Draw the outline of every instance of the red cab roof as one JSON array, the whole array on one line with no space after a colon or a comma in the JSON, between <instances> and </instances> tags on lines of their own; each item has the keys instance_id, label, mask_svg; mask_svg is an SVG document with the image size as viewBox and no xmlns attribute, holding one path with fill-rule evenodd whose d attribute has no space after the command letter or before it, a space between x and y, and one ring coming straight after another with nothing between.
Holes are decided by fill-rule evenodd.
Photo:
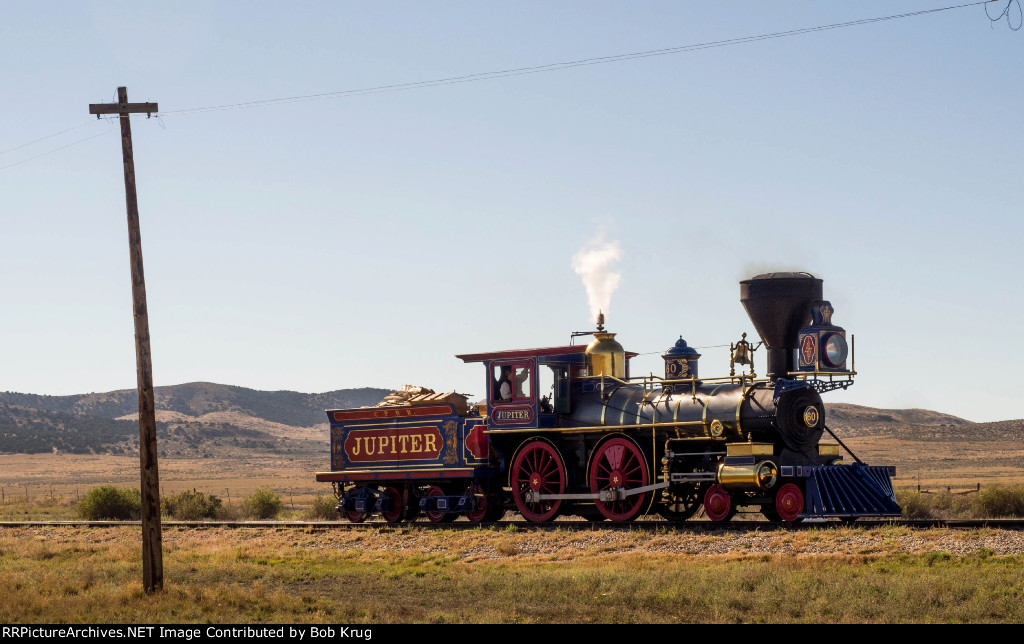
<instances>
[{"instance_id":1,"label":"red cab roof","mask_svg":"<svg viewBox=\"0 0 1024 644\"><path fill-rule=\"evenodd\" d=\"M503 360L563 355L576 355L585 353L587 345L573 345L567 346L498 351L472 354L462 354L454 356L467 363L491 360ZM639 354L626 351L625 355L627 359L634 357Z\"/></svg>"}]
</instances>

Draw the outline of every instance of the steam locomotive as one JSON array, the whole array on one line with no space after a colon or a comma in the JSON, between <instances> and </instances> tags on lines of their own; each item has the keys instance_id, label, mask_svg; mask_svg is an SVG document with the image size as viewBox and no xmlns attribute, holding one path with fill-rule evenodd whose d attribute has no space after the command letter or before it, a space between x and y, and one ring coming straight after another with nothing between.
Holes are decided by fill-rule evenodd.
<instances>
[{"instance_id":1,"label":"steam locomotive","mask_svg":"<svg viewBox=\"0 0 1024 644\"><path fill-rule=\"evenodd\" d=\"M664 353L665 376L629 377L629 360L638 355L624 350L598 318L597 329L590 344L457 355L460 360L484 366L487 397L483 404L470 405L464 395L409 387L373 407L330 410L331 470L316 473L317 481L333 483L340 513L355 523L379 513L388 522L414 521L423 514L431 522L448 522L464 515L471 522L495 521L512 508L530 522L546 522L563 513L623 523L654 512L671 521L688 520L700 510L711 522L729 521L741 506L758 510L770 520L794 523L806 518L900 516L890 480L895 468L843 461L839 440L827 427L821 393L850 386L856 373L845 329L833 324L833 305L822 297L822 280L805 273L768 273L740 282L741 300L762 341L756 346L743 337L730 347L730 375L705 379L698 374L700 353L681 338ZM757 377L752 356L763 345L767 352L767 377ZM827 431L837 442L821 441Z\"/></svg>"}]
</instances>

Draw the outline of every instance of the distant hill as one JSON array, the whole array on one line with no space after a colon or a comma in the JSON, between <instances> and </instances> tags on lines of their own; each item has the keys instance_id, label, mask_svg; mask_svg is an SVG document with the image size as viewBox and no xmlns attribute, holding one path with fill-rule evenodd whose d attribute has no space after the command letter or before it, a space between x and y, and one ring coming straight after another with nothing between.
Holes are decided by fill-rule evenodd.
<instances>
[{"instance_id":1,"label":"distant hill","mask_svg":"<svg viewBox=\"0 0 1024 644\"><path fill-rule=\"evenodd\" d=\"M77 453L90 453L94 451L111 452L114 445L127 444L134 435L137 444L138 426L136 422L61 412L47 411L0 403L0 452L15 453L38 453L54 451Z\"/></svg>"},{"instance_id":2,"label":"distant hill","mask_svg":"<svg viewBox=\"0 0 1024 644\"><path fill-rule=\"evenodd\" d=\"M886 410L842 403L826 404L828 426L839 434L840 438L849 437L876 437L891 436L907 440L934 441L1019 441L1024 435L1024 419L977 423L947 414L921 409Z\"/></svg>"},{"instance_id":3,"label":"distant hill","mask_svg":"<svg viewBox=\"0 0 1024 644\"><path fill-rule=\"evenodd\" d=\"M247 450L280 454L306 453L315 454L326 449L326 409L358 407L375 404L392 391L374 388L347 389L317 394L282 391L268 392L211 383L190 383L154 389L160 456L200 457L236 455ZM0 393L0 453L40 453L44 452L120 454L138 452L137 392L132 389L109 392L61 396L50 396L8 392Z\"/></svg>"},{"instance_id":4,"label":"distant hill","mask_svg":"<svg viewBox=\"0 0 1024 644\"><path fill-rule=\"evenodd\" d=\"M325 410L373 405L380 401L390 390L375 388L346 389L317 394L310 394L291 391L260 391L242 387L201 382L170 386L155 387L155 409L177 412L191 416L220 411L234 411L273 422L299 427L309 427L326 422ZM88 415L105 418L116 418L137 414L138 408L137 391L133 389L99 393L53 396L7 392L0 393L0 403L46 411Z\"/></svg>"},{"instance_id":5,"label":"distant hill","mask_svg":"<svg viewBox=\"0 0 1024 644\"><path fill-rule=\"evenodd\" d=\"M904 434L907 428L915 428L920 431L956 434L975 423L957 417L923 409L904 409L900 410L880 409L844 403L826 404L828 427L845 436L888 435L901 428Z\"/></svg>"}]
</instances>

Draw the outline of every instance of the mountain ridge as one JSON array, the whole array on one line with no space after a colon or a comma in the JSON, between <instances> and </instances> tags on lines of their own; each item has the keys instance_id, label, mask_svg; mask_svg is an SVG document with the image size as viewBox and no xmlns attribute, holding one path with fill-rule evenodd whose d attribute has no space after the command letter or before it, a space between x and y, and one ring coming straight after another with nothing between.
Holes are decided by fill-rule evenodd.
<instances>
[{"instance_id":1,"label":"mountain ridge","mask_svg":"<svg viewBox=\"0 0 1024 644\"><path fill-rule=\"evenodd\" d=\"M312 394L283 390L267 392L236 386L204 382L156 387L154 391L160 456L201 457L239 453L248 450L267 453L314 453L322 449L327 439L325 410L374 405L392 390L375 388L355 388ZM138 399L135 389L60 396L0 392L0 453L71 453L124 454L138 451Z\"/></svg>"},{"instance_id":2,"label":"mountain ridge","mask_svg":"<svg viewBox=\"0 0 1024 644\"><path fill-rule=\"evenodd\" d=\"M393 390L368 387L336 390L320 393L305 393L287 390L265 391L230 385L200 381L153 388L156 410L176 411L193 417L216 411L237 411L273 422L300 427L308 427L325 422L324 411L328 409L355 407L374 404ZM0 403L54 412L72 413L113 419L135 414L138 410L138 397L135 388L114 391L56 396L10 392L0 392Z\"/></svg>"}]
</instances>

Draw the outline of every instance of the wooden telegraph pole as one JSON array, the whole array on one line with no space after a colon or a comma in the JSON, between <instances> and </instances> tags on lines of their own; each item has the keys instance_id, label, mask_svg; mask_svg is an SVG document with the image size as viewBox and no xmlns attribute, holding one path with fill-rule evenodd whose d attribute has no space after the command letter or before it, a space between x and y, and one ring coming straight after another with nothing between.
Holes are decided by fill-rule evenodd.
<instances>
[{"instance_id":1,"label":"wooden telegraph pole","mask_svg":"<svg viewBox=\"0 0 1024 644\"><path fill-rule=\"evenodd\" d=\"M120 120L129 236L136 346L139 412L142 514L143 587L148 594L163 589L162 549L155 413L149 329L137 198L130 123L130 113L153 113L158 111L157 103L128 103L126 87L118 87L118 104L89 104L89 114L117 114Z\"/></svg>"}]
</instances>

